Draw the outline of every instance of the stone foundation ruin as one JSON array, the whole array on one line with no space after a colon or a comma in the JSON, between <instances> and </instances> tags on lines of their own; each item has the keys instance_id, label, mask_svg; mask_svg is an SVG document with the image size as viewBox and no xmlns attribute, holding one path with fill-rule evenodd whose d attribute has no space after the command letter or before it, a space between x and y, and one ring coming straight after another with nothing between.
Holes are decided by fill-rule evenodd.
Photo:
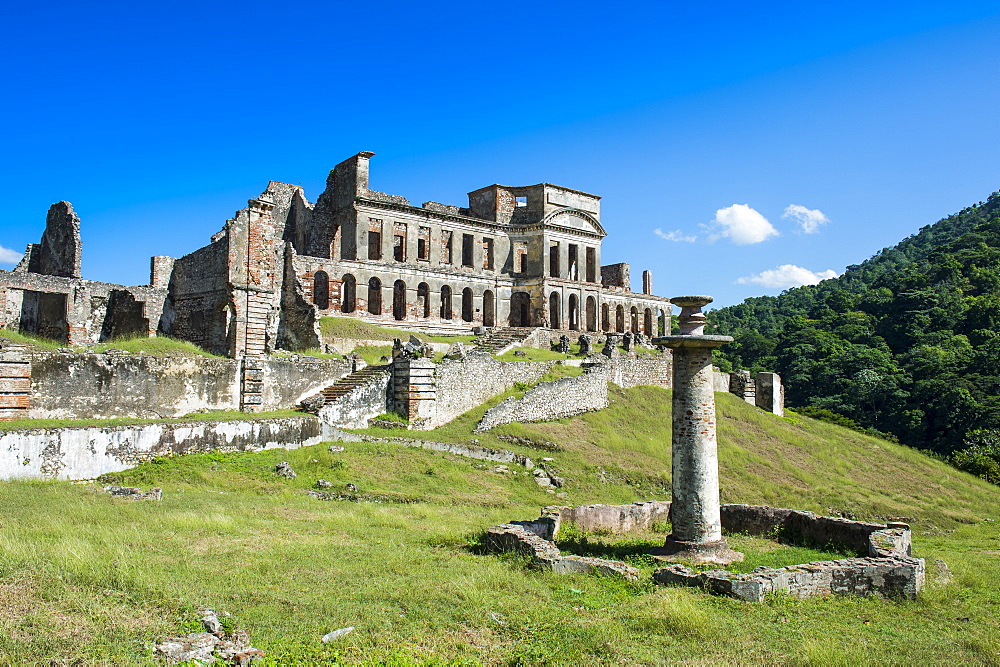
<instances>
[{"instance_id":1,"label":"stone foundation ruin","mask_svg":"<svg viewBox=\"0 0 1000 667\"><path fill-rule=\"evenodd\" d=\"M721 505L722 528L729 532L766 537L783 536L791 541L813 543L856 553L856 557L807 563L780 568L760 567L749 573L739 574L720 569L697 572L679 563L655 570L651 578L657 584L701 587L712 593L760 603L770 593L782 593L801 598L826 595L870 595L915 599L926 583L924 559L911 557L911 529L904 523L878 524L817 515L812 512L741 504ZM562 525L572 524L584 532L628 533L634 531L650 532L655 525L669 522L671 502L652 501L621 505L587 505L573 508L556 506L546 507L538 519L531 521L515 521L488 529L484 541L491 552L515 551L529 556L533 562L559 574L590 573L636 580L639 570L622 562L562 554L555 543Z\"/></svg>"}]
</instances>

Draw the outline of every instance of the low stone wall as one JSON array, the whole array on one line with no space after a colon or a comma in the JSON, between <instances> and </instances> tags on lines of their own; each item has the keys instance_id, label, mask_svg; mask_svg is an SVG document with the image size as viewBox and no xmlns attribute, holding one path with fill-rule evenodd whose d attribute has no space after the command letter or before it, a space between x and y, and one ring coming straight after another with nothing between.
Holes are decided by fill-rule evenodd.
<instances>
[{"instance_id":1,"label":"low stone wall","mask_svg":"<svg viewBox=\"0 0 1000 667\"><path fill-rule=\"evenodd\" d=\"M761 602L767 594L781 592L799 598L824 595L874 595L915 599L925 582L924 560L903 557L851 558L830 561L819 561L776 569L762 567L749 574L735 574L722 569L697 573L682 565L676 564L654 571L653 578L655 583L666 585L670 584L702 587L717 595L725 595L752 602Z\"/></svg>"},{"instance_id":2,"label":"low stone wall","mask_svg":"<svg viewBox=\"0 0 1000 667\"><path fill-rule=\"evenodd\" d=\"M311 416L274 419L145 424L101 427L38 429L0 431L0 479L35 478L90 479L104 473L120 471L159 456L206 451L252 451L275 448L295 448L315 444L324 439L319 421Z\"/></svg>"},{"instance_id":3,"label":"low stone wall","mask_svg":"<svg viewBox=\"0 0 1000 667\"><path fill-rule=\"evenodd\" d=\"M240 410L241 369L239 360L198 357L163 357L141 354L116 354L37 352L31 355L32 394L29 414L31 418L73 419L108 418L160 418L175 417L203 410ZM348 360L324 360L303 356L294 360L272 359L261 360L263 378L262 411L291 407L352 371Z\"/></svg>"},{"instance_id":4,"label":"low stone wall","mask_svg":"<svg viewBox=\"0 0 1000 667\"><path fill-rule=\"evenodd\" d=\"M639 577L639 570L622 562L574 555L563 556L560 551L552 542L542 538L517 524L506 524L488 529L486 538L487 548L495 552L518 552L529 556L535 564L546 568L556 574L594 574L617 577L636 582Z\"/></svg>"},{"instance_id":5,"label":"low stone wall","mask_svg":"<svg viewBox=\"0 0 1000 667\"><path fill-rule=\"evenodd\" d=\"M534 463L529 457L507 450L470 445L430 441L401 437L381 437L358 434L350 434L355 436L355 441L382 442L397 444L402 446L444 452L470 458L501 463L515 463L528 468L534 468Z\"/></svg>"},{"instance_id":6,"label":"low stone wall","mask_svg":"<svg viewBox=\"0 0 1000 667\"><path fill-rule=\"evenodd\" d=\"M911 553L909 526L901 523L877 524L832 517L820 516L812 512L762 506L728 504L721 506L721 518L723 527L730 532L739 532L755 535L778 535L790 539L821 545L835 545L849 549L860 555L881 556L893 553L909 557Z\"/></svg>"},{"instance_id":7,"label":"low stone wall","mask_svg":"<svg viewBox=\"0 0 1000 667\"><path fill-rule=\"evenodd\" d=\"M580 414L605 408L609 405L607 379L607 374L601 366L589 368L583 375L572 377L565 377L555 381L542 382L527 392L521 399L509 398L487 411L475 430L476 432L487 431L499 425L514 422L529 422L548 421Z\"/></svg>"},{"instance_id":8,"label":"low stone wall","mask_svg":"<svg viewBox=\"0 0 1000 667\"><path fill-rule=\"evenodd\" d=\"M603 531L614 533L625 533L633 531L647 531L652 529L654 524L669 522L670 502L650 501L623 505L588 505L575 508L565 507L546 507L543 515L555 519L555 533L561 523L571 523L588 532Z\"/></svg>"},{"instance_id":9,"label":"low stone wall","mask_svg":"<svg viewBox=\"0 0 1000 667\"><path fill-rule=\"evenodd\" d=\"M320 409L318 415L320 421L329 426L339 428L368 428L368 420L388 411L391 407L389 391L392 372L388 369L372 376L368 381L356 387L348 393L337 398Z\"/></svg>"},{"instance_id":10,"label":"low stone wall","mask_svg":"<svg viewBox=\"0 0 1000 667\"><path fill-rule=\"evenodd\" d=\"M500 362L487 355L474 352L462 360L444 360L436 366L436 416L420 428L426 430L448 423L460 415L480 405L490 398L511 388L515 382L535 383L551 368L547 362Z\"/></svg>"},{"instance_id":11,"label":"low stone wall","mask_svg":"<svg viewBox=\"0 0 1000 667\"><path fill-rule=\"evenodd\" d=\"M874 595L914 599L925 584L925 560L911 557L910 527L902 523L876 524L822 516L809 512L760 506L730 504L722 506L722 525L727 531L790 537L818 542L826 546L846 548L868 556L815 562L775 569L762 566L747 574L738 574L723 570L696 572L679 563L658 569L652 574L655 583L700 586L713 593L759 602L769 593L782 592L798 597L821 595ZM530 555L534 562L544 564L556 572L555 562L562 558L597 560L583 557L563 557L554 542L563 523L572 523L585 531L607 531L615 533L650 530L655 523L669 520L670 502L651 501L626 505L587 505L574 508L553 506L545 508L541 517L532 521L516 521L487 530L487 546L494 551L516 550ZM595 564L572 572L598 572L628 577L615 561L601 572Z\"/></svg>"},{"instance_id":12,"label":"low stone wall","mask_svg":"<svg viewBox=\"0 0 1000 667\"><path fill-rule=\"evenodd\" d=\"M672 354L667 352L648 355L640 355L633 357L621 354L617 354L607 363L610 367L608 378L613 383L626 389L642 385L648 385L671 389L673 380L672 369ZM599 359L604 355L595 355L592 359Z\"/></svg>"}]
</instances>

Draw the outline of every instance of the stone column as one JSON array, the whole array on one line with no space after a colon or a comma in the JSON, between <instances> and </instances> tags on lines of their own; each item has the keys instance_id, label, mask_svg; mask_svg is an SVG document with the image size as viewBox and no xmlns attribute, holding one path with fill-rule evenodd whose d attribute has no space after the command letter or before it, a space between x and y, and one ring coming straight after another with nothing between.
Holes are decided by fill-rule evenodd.
<instances>
[{"instance_id":1,"label":"stone column","mask_svg":"<svg viewBox=\"0 0 1000 667\"><path fill-rule=\"evenodd\" d=\"M682 308L679 320L681 334L655 338L654 344L670 348L673 352L672 487L671 521L672 530L663 547L654 550L653 554L665 560L691 560L700 562L724 564L743 560L743 554L730 549L721 531L714 381L711 356L713 349L733 341L732 337L704 335L705 316L700 309L712 301L712 297L702 296L672 297L672 302Z\"/></svg>"},{"instance_id":2,"label":"stone column","mask_svg":"<svg viewBox=\"0 0 1000 667\"><path fill-rule=\"evenodd\" d=\"M431 360L424 358L409 358L401 355L393 360L392 377L393 411L409 420L409 429L428 430L436 415L436 381L435 376L436 366Z\"/></svg>"}]
</instances>

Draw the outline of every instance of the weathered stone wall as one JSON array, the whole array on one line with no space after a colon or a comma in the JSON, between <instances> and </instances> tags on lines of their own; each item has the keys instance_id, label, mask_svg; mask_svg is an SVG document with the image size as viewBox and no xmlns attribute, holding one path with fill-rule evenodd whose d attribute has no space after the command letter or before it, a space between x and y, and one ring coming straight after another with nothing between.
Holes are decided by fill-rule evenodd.
<instances>
[{"instance_id":1,"label":"weathered stone wall","mask_svg":"<svg viewBox=\"0 0 1000 667\"><path fill-rule=\"evenodd\" d=\"M241 371L239 360L190 357L157 357L152 355L39 352L32 355L32 393L30 413L31 418L83 419L88 418L144 418L175 417L202 410L238 410L240 406ZM298 360L262 360L264 381L261 408L267 410L293 407L306 396L316 393L350 372L350 363L345 360L321 360L303 356Z\"/></svg>"},{"instance_id":2,"label":"weathered stone wall","mask_svg":"<svg viewBox=\"0 0 1000 667\"><path fill-rule=\"evenodd\" d=\"M756 405L756 382L747 370L738 370L730 374L730 392L742 398L747 402Z\"/></svg>"},{"instance_id":3,"label":"weathered stone wall","mask_svg":"<svg viewBox=\"0 0 1000 667\"><path fill-rule=\"evenodd\" d=\"M860 555L879 556L881 536L875 534L887 531L887 525L850 520L838 517L819 516L812 512L771 507L736 504L728 504L721 507L722 522L725 529L731 532L740 532L756 535L772 535L779 532L799 540L821 545L835 544L848 548ZM910 552L908 526L905 541L898 544L899 553L908 556ZM888 529L901 529L906 524L889 524Z\"/></svg>"},{"instance_id":4,"label":"weathered stone wall","mask_svg":"<svg viewBox=\"0 0 1000 667\"><path fill-rule=\"evenodd\" d=\"M488 399L512 387L515 382L535 383L550 369L547 362L498 362L490 356L472 353L463 360L445 360L437 365L436 417L426 428L432 428L447 423L471 409L480 405Z\"/></svg>"},{"instance_id":5,"label":"weathered stone wall","mask_svg":"<svg viewBox=\"0 0 1000 667\"><path fill-rule=\"evenodd\" d=\"M874 558L853 558L813 562L776 569L761 567L748 574L737 574L724 570L695 572L680 563L656 570L653 575L654 583L696 586L718 595L725 595L752 602L762 602L767 594L782 592L797 598L828 595L853 595L858 596L875 595L892 598L915 599L925 583L925 564L923 559L894 556Z\"/></svg>"},{"instance_id":6,"label":"weathered stone wall","mask_svg":"<svg viewBox=\"0 0 1000 667\"><path fill-rule=\"evenodd\" d=\"M717 370L713 370L714 390L716 392L728 393L730 390L731 382L730 373L723 373Z\"/></svg>"},{"instance_id":7,"label":"weathered stone wall","mask_svg":"<svg viewBox=\"0 0 1000 667\"><path fill-rule=\"evenodd\" d=\"M321 423L311 416L279 419L176 423L105 427L15 430L0 432L0 479L33 478L90 479L104 473L120 471L159 456L205 451L236 451L278 448L295 448L318 443L322 440Z\"/></svg>"},{"instance_id":8,"label":"weathered stone wall","mask_svg":"<svg viewBox=\"0 0 1000 667\"><path fill-rule=\"evenodd\" d=\"M34 273L71 278L81 278L81 254L80 221L71 204L65 200L51 205L46 217L46 226L39 244L30 246L26 254L28 261L24 267L18 267Z\"/></svg>"},{"instance_id":9,"label":"weathered stone wall","mask_svg":"<svg viewBox=\"0 0 1000 667\"><path fill-rule=\"evenodd\" d=\"M761 372L756 374L756 394L755 399L757 407L781 417L784 413L784 390L780 376L775 373Z\"/></svg>"},{"instance_id":10,"label":"weathered stone wall","mask_svg":"<svg viewBox=\"0 0 1000 667\"><path fill-rule=\"evenodd\" d=\"M633 531L650 531L656 523L668 523L669 519L670 502L649 501L633 503L628 505L605 505L601 504L576 507L547 507L544 511L545 515L555 520L553 534L547 539L554 539L562 523L571 523L586 532L603 531L614 533L625 533Z\"/></svg>"},{"instance_id":11,"label":"weathered stone wall","mask_svg":"<svg viewBox=\"0 0 1000 667\"><path fill-rule=\"evenodd\" d=\"M630 291L630 265L627 263L618 263L600 267L601 280L604 287L613 289L616 288L626 291Z\"/></svg>"},{"instance_id":12,"label":"weathered stone wall","mask_svg":"<svg viewBox=\"0 0 1000 667\"><path fill-rule=\"evenodd\" d=\"M610 368L608 379L615 384L624 388L630 388L642 385L656 386L669 389L673 387L672 364L672 355L668 352L651 355L641 355L634 357L618 354L614 356L608 364ZM600 361L599 357L592 358Z\"/></svg>"},{"instance_id":13,"label":"weathered stone wall","mask_svg":"<svg viewBox=\"0 0 1000 667\"><path fill-rule=\"evenodd\" d=\"M479 432L491 429L498 425L514 422L533 422L553 420L602 409L608 406L607 372L602 366L596 366L589 369L582 375L574 377L565 377L555 381L541 383L527 392L521 399L509 398L487 411L475 430Z\"/></svg>"},{"instance_id":14,"label":"weathered stone wall","mask_svg":"<svg viewBox=\"0 0 1000 667\"><path fill-rule=\"evenodd\" d=\"M387 369L374 375L366 382L356 387L346 394L337 398L321 408L318 414L321 421L328 426L340 428L367 428L369 419L391 410L390 386L392 377L391 370Z\"/></svg>"},{"instance_id":15,"label":"weathered stone wall","mask_svg":"<svg viewBox=\"0 0 1000 667\"><path fill-rule=\"evenodd\" d=\"M155 335L163 324L166 290L147 286L126 286L37 273L0 270L0 327L8 328L59 340L71 345L85 345L100 342L113 336L137 334L147 336Z\"/></svg>"}]
</instances>

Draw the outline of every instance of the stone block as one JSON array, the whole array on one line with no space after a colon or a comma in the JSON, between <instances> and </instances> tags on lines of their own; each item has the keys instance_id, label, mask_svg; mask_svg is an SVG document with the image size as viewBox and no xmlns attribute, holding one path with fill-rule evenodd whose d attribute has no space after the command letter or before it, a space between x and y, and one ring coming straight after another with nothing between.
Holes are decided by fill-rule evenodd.
<instances>
[{"instance_id":1,"label":"stone block","mask_svg":"<svg viewBox=\"0 0 1000 667\"><path fill-rule=\"evenodd\" d=\"M613 561L596 558L571 555L559 557L551 563L552 572L556 574L596 574L601 576L618 577L631 581L637 581L639 576L638 569L619 561Z\"/></svg>"},{"instance_id":2,"label":"stone block","mask_svg":"<svg viewBox=\"0 0 1000 667\"><path fill-rule=\"evenodd\" d=\"M757 407L774 414L778 416L783 416L784 408L784 391L780 376L775 373L769 373L761 372L756 375L755 400Z\"/></svg>"}]
</instances>

